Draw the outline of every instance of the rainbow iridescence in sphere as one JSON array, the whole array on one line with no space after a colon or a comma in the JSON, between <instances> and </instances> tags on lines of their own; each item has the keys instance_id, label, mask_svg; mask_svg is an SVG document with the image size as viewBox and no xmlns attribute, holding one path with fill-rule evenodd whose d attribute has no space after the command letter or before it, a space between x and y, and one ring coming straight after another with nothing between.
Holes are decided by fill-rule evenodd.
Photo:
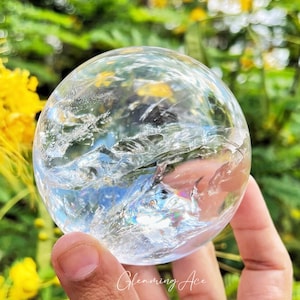
<instances>
[{"instance_id":1,"label":"rainbow iridescence in sphere","mask_svg":"<svg viewBox=\"0 0 300 300\"><path fill-rule=\"evenodd\" d=\"M169 262L190 254L219 233L228 223L236 210L243 195L249 175L251 150L248 128L241 110L235 98L222 81L203 65L189 57L170 50L153 47L130 47L107 52L88 61L77 68L59 84L50 97L39 119L34 144L34 166L37 185L44 202L53 219L63 232L81 231L93 235L113 253L122 264L147 265Z\"/></svg>"}]
</instances>

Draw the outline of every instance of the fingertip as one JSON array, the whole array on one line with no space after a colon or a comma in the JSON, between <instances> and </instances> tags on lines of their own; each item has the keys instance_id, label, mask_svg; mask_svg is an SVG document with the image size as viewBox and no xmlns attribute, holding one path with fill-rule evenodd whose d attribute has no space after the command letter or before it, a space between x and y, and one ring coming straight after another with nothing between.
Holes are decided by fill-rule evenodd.
<instances>
[{"instance_id":1,"label":"fingertip","mask_svg":"<svg viewBox=\"0 0 300 300\"><path fill-rule=\"evenodd\" d=\"M52 260L56 260L61 254L78 245L83 244L93 245L93 246L98 248L99 247L104 248L95 238L85 233L79 232L73 232L65 234L58 239L54 245L52 251Z\"/></svg>"},{"instance_id":2,"label":"fingertip","mask_svg":"<svg viewBox=\"0 0 300 300\"><path fill-rule=\"evenodd\" d=\"M92 237L86 234L78 232L73 232L75 233L70 233L63 236L56 242L53 248L52 255L52 263L55 269L58 274L59 278L66 278L70 281L78 281L83 280L91 275L96 270L100 263L100 257L102 252L105 251L97 241Z\"/></svg>"},{"instance_id":3,"label":"fingertip","mask_svg":"<svg viewBox=\"0 0 300 300\"><path fill-rule=\"evenodd\" d=\"M55 244L52 253L52 263L56 273L65 291L71 300L87 299L91 300L102 299L138 299L137 294L129 283L129 279L126 272L123 267L107 248L106 248L94 238L87 234L79 232L74 232L63 235Z\"/></svg>"}]
</instances>

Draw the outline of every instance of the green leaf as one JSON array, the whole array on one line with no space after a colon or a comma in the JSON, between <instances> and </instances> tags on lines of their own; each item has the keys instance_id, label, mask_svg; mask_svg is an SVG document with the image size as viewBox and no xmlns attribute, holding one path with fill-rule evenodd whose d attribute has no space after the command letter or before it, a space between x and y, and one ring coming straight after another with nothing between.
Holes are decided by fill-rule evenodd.
<instances>
[{"instance_id":1,"label":"green leaf","mask_svg":"<svg viewBox=\"0 0 300 300\"><path fill-rule=\"evenodd\" d=\"M68 15L61 14L52 10L37 7L29 3L22 3L21 1L12 0L8 1L2 1L0 5L2 12L7 13L7 15L17 17L15 18L20 18L20 21L27 19L39 21L43 23L49 23L57 24L66 28L70 28L74 26L75 19Z\"/></svg>"},{"instance_id":2,"label":"green leaf","mask_svg":"<svg viewBox=\"0 0 300 300\"><path fill-rule=\"evenodd\" d=\"M17 57L14 57L9 60L8 65L11 69L18 68L29 70L31 74L37 76L37 77L41 86L42 83L51 83L55 84L59 81L59 77L58 74L56 74L54 70L49 68L46 64L42 62L26 61L21 59Z\"/></svg>"},{"instance_id":3,"label":"green leaf","mask_svg":"<svg viewBox=\"0 0 300 300\"><path fill-rule=\"evenodd\" d=\"M264 191L266 196L268 196L269 200L274 199L280 200L285 204L292 207L300 207L300 188L299 179L294 178L288 174L283 174L282 176L276 177L264 176L260 178L260 182L263 186Z\"/></svg>"},{"instance_id":4,"label":"green leaf","mask_svg":"<svg viewBox=\"0 0 300 300\"><path fill-rule=\"evenodd\" d=\"M226 295L228 300L232 299L236 299L237 291L240 279L240 277L238 274L234 274L228 273L223 277L225 289Z\"/></svg>"},{"instance_id":5,"label":"green leaf","mask_svg":"<svg viewBox=\"0 0 300 300\"><path fill-rule=\"evenodd\" d=\"M41 8L28 4L24 4L21 6L20 3L14 5L18 5L18 7L15 7L16 12L21 12L21 15L26 18L33 20L40 21L43 23L51 23L56 24L62 26L66 28L70 28L74 27L76 20L74 17L56 12L55 11Z\"/></svg>"},{"instance_id":6,"label":"green leaf","mask_svg":"<svg viewBox=\"0 0 300 300\"><path fill-rule=\"evenodd\" d=\"M293 284L293 293L292 300L300 300L300 283L298 280L296 283L296 280Z\"/></svg>"},{"instance_id":7,"label":"green leaf","mask_svg":"<svg viewBox=\"0 0 300 300\"><path fill-rule=\"evenodd\" d=\"M158 33L156 31L152 31L142 26L138 29L129 24L117 28L112 24L107 24L104 26L91 30L89 34L89 39L93 44L105 49L111 49L123 47L147 45L158 46L171 48L175 48L179 45L175 41L170 39L162 40Z\"/></svg>"},{"instance_id":8,"label":"green leaf","mask_svg":"<svg viewBox=\"0 0 300 300\"><path fill-rule=\"evenodd\" d=\"M142 23L147 22L157 23L164 24L169 24L178 25L184 23L182 22L187 22L187 14L185 14L183 10L177 10L166 8L157 8L137 7L133 7L130 11L130 15L133 21Z\"/></svg>"},{"instance_id":9,"label":"green leaf","mask_svg":"<svg viewBox=\"0 0 300 300\"><path fill-rule=\"evenodd\" d=\"M288 11L300 11L300 3L299 1L281 0L279 1L271 1L270 4L271 7L280 7Z\"/></svg>"}]
</instances>

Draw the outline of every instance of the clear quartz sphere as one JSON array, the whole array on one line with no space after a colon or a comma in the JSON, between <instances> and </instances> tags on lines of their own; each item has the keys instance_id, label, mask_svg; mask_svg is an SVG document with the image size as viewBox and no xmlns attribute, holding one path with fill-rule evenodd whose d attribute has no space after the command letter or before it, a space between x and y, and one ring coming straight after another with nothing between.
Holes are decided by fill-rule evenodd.
<instances>
[{"instance_id":1,"label":"clear quartz sphere","mask_svg":"<svg viewBox=\"0 0 300 300\"><path fill-rule=\"evenodd\" d=\"M106 52L87 61L68 75L53 92L40 116L35 136L33 152L34 171L38 189L51 216L64 233L78 231L89 233L95 237L113 253L122 264L149 265L169 262L188 255L213 238L227 225L238 207L248 180L251 162L251 148L248 128L242 112L235 98L223 82L206 67L188 56L166 49L154 47L129 47Z\"/></svg>"}]
</instances>

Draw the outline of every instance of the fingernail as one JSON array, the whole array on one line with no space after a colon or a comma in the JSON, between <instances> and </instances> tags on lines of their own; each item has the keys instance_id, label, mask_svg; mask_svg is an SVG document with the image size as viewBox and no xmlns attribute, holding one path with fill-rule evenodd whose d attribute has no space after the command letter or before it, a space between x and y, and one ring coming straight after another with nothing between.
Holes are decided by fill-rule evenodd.
<instances>
[{"instance_id":1,"label":"fingernail","mask_svg":"<svg viewBox=\"0 0 300 300\"><path fill-rule=\"evenodd\" d=\"M99 264L99 254L97 249L93 245L83 244L73 246L73 247L58 257L58 263L62 271L67 276L69 280L74 281L78 281L83 280L90 276L95 270Z\"/></svg>"}]
</instances>

